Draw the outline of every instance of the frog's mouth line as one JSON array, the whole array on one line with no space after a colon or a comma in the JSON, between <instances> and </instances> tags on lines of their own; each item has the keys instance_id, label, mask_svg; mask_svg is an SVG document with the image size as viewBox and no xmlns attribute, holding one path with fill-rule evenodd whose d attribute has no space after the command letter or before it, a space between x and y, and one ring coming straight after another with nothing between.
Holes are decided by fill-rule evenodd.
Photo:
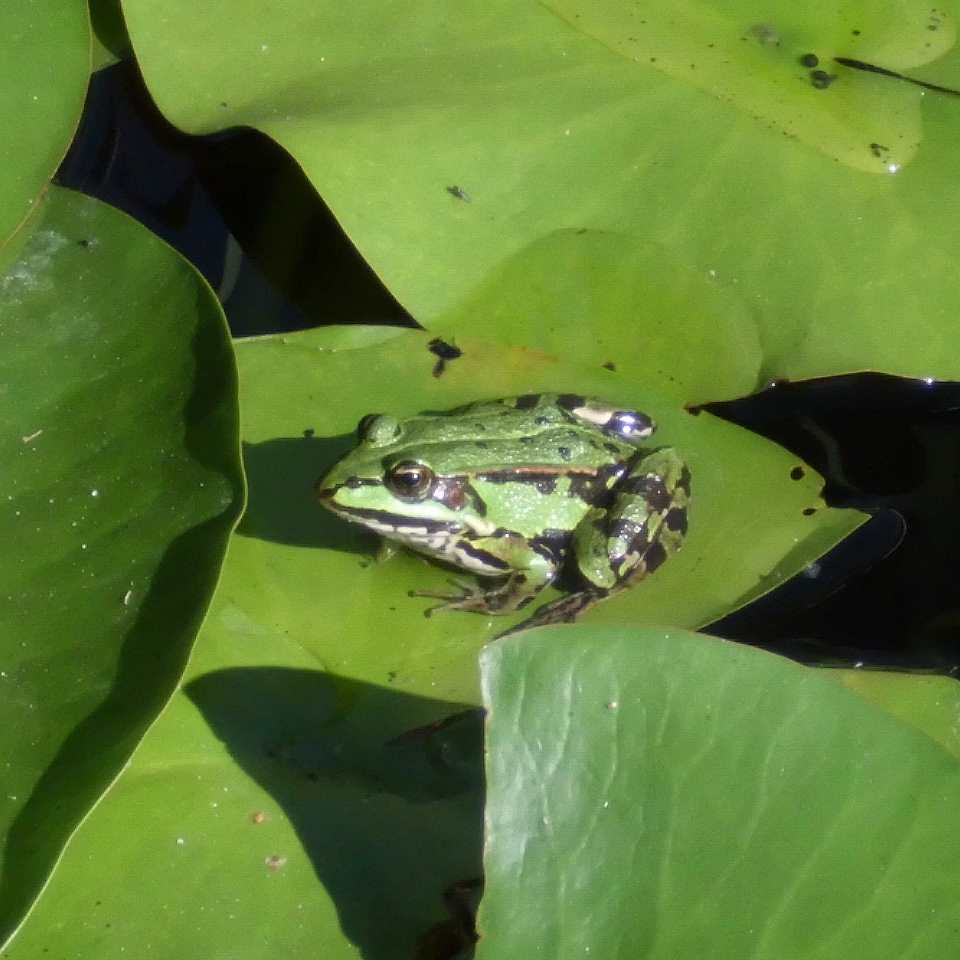
<instances>
[{"instance_id":1,"label":"frog's mouth line","mask_svg":"<svg viewBox=\"0 0 960 960\"><path fill-rule=\"evenodd\" d=\"M463 524L450 521L437 520L428 518L413 518L379 509L346 506L324 500L324 504L337 514L341 514L347 518L367 523L377 532L426 536L442 532L456 535L462 533L464 529Z\"/></svg>"}]
</instances>

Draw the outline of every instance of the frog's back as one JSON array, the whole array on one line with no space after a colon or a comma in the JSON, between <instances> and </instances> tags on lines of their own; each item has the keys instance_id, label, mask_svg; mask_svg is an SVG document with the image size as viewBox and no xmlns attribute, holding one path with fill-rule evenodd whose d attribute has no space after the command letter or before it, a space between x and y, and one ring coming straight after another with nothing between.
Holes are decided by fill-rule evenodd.
<instances>
[{"instance_id":1,"label":"frog's back","mask_svg":"<svg viewBox=\"0 0 960 960\"><path fill-rule=\"evenodd\" d=\"M606 412L616 410L612 405L571 394L529 394L521 396L478 402L440 414L429 414L408 419L403 422L403 436L391 452L391 461L407 459L428 463L438 475L491 474L499 471L522 470L535 472L539 469L587 473L629 458L636 453L637 445L614 434L606 434L598 422ZM583 411L597 420L593 422L584 418Z\"/></svg>"}]
</instances>

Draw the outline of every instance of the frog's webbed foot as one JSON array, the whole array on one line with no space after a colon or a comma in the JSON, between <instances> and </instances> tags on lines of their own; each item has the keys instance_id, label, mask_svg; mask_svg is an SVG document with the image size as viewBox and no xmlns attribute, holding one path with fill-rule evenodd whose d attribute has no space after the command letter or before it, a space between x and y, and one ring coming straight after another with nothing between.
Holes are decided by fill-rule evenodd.
<instances>
[{"instance_id":1,"label":"frog's webbed foot","mask_svg":"<svg viewBox=\"0 0 960 960\"><path fill-rule=\"evenodd\" d=\"M581 613L607 597L609 593L606 589L590 588L573 593L541 606L532 616L497 635L497 639L534 628L553 624L574 622Z\"/></svg>"},{"instance_id":2,"label":"frog's webbed foot","mask_svg":"<svg viewBox=\"0 0 960 960\"><path fill-rule=\"evenodd\" d=\"M431 616L433 612L441 610L459 610L494 615L508 614L528 604L549 581L544 578L533 579L522 571L515 571L498 583L486 589L468 582L453 579L449 581L458 589L457 593L442 593L430 591L410 591L410 595L437 599L443 602L427 609L424 615Z\"/></svg>"},{"instance_id":3,"label":"frog's webbed foot","mask_svg":"<svg viewBox=\"0 0 960 960\"><path fill-rule=\"evenodd\" d=\"M434 612L444 610L460 610L482 612L499 612L488 610L486 606L486 592L481 590L470 582L449 578L448 582L456 589L456 593L448 593L425 590L412 590L408 592L409 596L436 599L443 602L427 608L424 612L424 617L430 617Z\"/></svg>"}]
</instances>

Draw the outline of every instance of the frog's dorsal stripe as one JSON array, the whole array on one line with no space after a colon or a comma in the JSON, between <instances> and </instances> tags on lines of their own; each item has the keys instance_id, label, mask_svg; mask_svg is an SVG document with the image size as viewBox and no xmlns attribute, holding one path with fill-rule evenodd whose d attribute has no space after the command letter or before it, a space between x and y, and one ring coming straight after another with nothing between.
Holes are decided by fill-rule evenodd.
<instances>
[{"instance_id":1,"label":"frog's dorsal stripe","mask_svg":"<svg viewBox=\"0 0 960 960\"><path fill-rule=\"evenodd\" d=\"M563 476L582 476L588 478L596 478L600 473L599 469L592 467L572 467L565 464L553 466L510 467L493 470L478 471L473 475L475 479L497 484L516 482L536 484Z\"/></svg>"}]
</instances>

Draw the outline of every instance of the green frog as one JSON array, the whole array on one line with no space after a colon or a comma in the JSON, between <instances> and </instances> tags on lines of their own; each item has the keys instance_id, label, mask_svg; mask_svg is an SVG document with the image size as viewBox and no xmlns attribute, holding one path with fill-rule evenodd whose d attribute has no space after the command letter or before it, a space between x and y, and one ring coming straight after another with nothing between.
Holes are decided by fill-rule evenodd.
<instances>
[{"instance_id":1,"label":"green frog","mask_svg":"<svg viewBox=\"0 0 960 960\"><path fill-rule=\"evenodd\" d=\"M674 449L645 447L656 425L642 412L580 395L543 393L472 403L449 411L399 419L389 415L369 414L358 423L358 445L316 483L319 502L340 516L413 549L494 582L488 588L457 582L457 593L414 592L444 601L428 610L460 610L499 615L525 609L566 567L573 575L573 592L542 606L510 631L572 620L588 608L648 576L682 545L687 529L691 473Z\"/></svg>"}]
</instances>

